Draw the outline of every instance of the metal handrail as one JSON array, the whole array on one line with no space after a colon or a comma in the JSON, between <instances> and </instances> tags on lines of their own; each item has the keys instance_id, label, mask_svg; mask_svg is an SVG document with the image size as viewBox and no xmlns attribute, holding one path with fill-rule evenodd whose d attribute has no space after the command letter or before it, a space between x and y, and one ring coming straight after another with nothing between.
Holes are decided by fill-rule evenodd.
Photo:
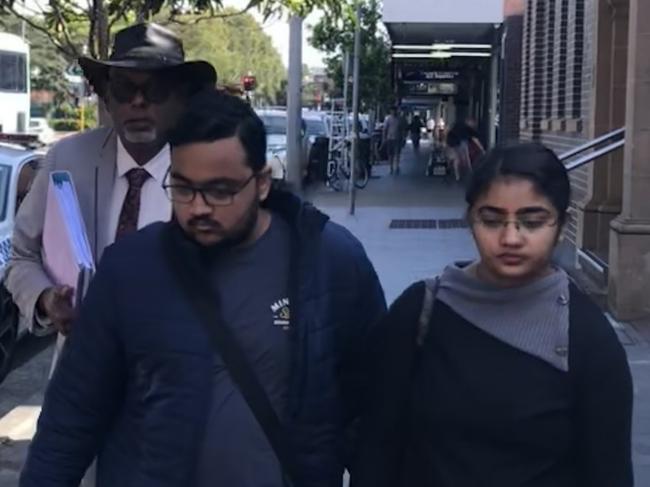
<instances>
[{"instance_id":1,"label":"metal handrail","mask_svg":"<svg viewBox=\"0 0 650 487\"><path fill-rule=\"evenodd\" d=\"M620 137L624 137L625 133L625 127L623 127L601 136L597 138L571 150L559 156L560 160L564 162L588 150L592 149L605 142L611 139L614 139Z\"/></svg>"},{"instance_id":2,"label":"metal handrail","mask_svg":"<svg viewBox=\"0 0 650 487\"><path fill-rule=\"evenodd\" d=\"M625 144L625 138L620 140L612 143L602 148L588 154L566 165L567 170L570 171L577 169L591 162L616 150L624 146Z\"/></svg>"}]
</instances>

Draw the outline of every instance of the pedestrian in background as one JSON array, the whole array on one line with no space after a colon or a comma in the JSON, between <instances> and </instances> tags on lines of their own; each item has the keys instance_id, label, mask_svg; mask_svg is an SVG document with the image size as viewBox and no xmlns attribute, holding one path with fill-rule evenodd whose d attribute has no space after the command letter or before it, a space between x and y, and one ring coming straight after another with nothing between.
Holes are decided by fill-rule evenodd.
<instances>
[{"instance_id":1,"label":"pedestrian in background","mask_svg":"<svg viewBox=\"0 0 650 487\"><path fill-rule=\"evenodd\" d=\"M485 153L486 152L484 147L480 140L480 136L477 129L478 125L476 120L471 117L465 118L464 129L464 137L468 146L468 153L470 164L474 167Z\"/></svg>"},{"instance_id":2,"label":"pedestrian in background","mask_svg":"<svg viewBox=\"0 0 650 487\"><path fill-rule=\"evenodd\" d=\"M410 135L413 145L415 151L419 150L421 134L422 129L424 126L421 119L419 115L416 114L411 121L409 128Z\"/></svg>"},{"instance_id":3,"label":"pedestrian in background","mask_svg":"<svg viewBox=\"0 0 650 487\"><path fill-rule=\"evenodd\" d=\"M401 152L405 148L408 136L410 123L408 117L406 110L399 111L399 115L400 141L399 147Z\"/></svg>"},{"instance_id":4,"label":"pedestrian in background","mask_svg":"<svg viewBox=\"0 0 650 487\"><path fill-rule=\"evenodd\" d=\"M466 194L468 220L480 257L475 263L450 265L438 279L413 284L393 305L370 342L374 379L362 432L361 458L352 478L352 487L452 487L463 486L506 487L632 487L631 443L632 383L626 356L614 330L597 306L571 282L566 273L552 263L552 255L566 221L570 197L569 173L552 151L534 143L492 150L475 171Z\"/></svg>"},{"instance_id":5,"label":"pedestrian in background","mask_svg":"<svg viewBox=\"0 0 650 487\"><path fill-rule=\"evenodd\" d=\"M176 216L171 222L154 224L119 241L105 252L45 398L43 409L20 483L21 487L75 487L94 455L98 455L98 486L179 487L282 487L289 484L302 487L341 487L343 470L354 449L346 434L359 414L365 385L363 351L369 329L385 312L384 295L375 272L360 243L349 232L291 194L272 189L271 170L266 164L266 133L262 122L245 100L209 90L193 99L171 140L171 168L164 185Z\"/></svg>"},{"instance_id":6,"label":"pedestrian in background","mask_svg":"<svg viewBox=\"0 0 650 487\"><path fill-rule=\"evenodd\" d=\"M390 167L390 174L399 174L400 170L400 157L402 140L402 127L397 107L392 107L389 114L385 119L383 127L383 143L387 154Z\"/></svg>"},{"instance_id":7,"label":"pedestrian in background","mask_svg":"<svg viewBox=\"0 0 650 487\"><path fill-rule=\"evenodd\" d=\"M471 172L471 164L469 160L469 155L466 149L467 147L460 138L457 131L452 130L447 133L445 140L445 154L450 167L447 169L453 171L454 180L460 183L464 176Z\"/></svg>"}]
</instances>

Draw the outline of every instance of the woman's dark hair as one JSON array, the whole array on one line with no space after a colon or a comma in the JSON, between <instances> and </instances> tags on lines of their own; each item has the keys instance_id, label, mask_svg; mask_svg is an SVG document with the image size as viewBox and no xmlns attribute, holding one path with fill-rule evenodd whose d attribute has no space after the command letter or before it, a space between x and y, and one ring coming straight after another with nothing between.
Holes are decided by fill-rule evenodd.
<instances>
[{"instance_id":1,"label":"woman's dark hair","mask_svg":"<svg viewBox=\"0 0 650 487\"><path fill-rule=\"evenodd\" d=\"M564 225L571 198L571 186L569 176L566 168L553 151L536 142L493 148L480 160L472 176L466 192L466 201L470 209L474 206L478 199L486 193L494 182L500 178L511 177L524 179L531 182L539 193L549 199L558 213L560 223Z\"/></svg>"},{"instance_id":2,"label":"woman's dark hair","mask_svg":"<svg viewBox=\"0 0 650 487\"><path fill-rule=\"evenodd\" d=\"M214 89L210 89L200 92L191 98L184 114L170 135L169 141L171 148L196 143L208 143L237 136L246 153L248 165L256 172L260 171L265 167L267 146L266 131L262 121L248 103L239 98Z\"/></svg>"}]
</instances>

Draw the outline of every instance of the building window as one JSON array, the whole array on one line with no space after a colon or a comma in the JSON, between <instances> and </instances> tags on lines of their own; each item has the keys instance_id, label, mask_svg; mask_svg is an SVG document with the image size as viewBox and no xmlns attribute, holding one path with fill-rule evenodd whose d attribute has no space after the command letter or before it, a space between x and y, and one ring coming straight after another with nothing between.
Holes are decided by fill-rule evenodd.
<instances>
[{"instance_id":1,"label":"building window","mask_svg":"<svg viewBox=\"0 0 650 487\"><path fill-rule=\"evenodd\" d=\"M533 24L532 22L534 1L529 1L526 6L525 21L523 41L522 77L522 90L521 88L522 103L521 107L522 113L522 119L527 123L531 117L530 91L531 77L531 52L532 46L531 39L533 35Z\"/></svg>"},{"instance_id":2,"label":"building window","mask_svg":"<svg viewBox=\"0 0 650 487\"><path fill-rule=\"evenodd\" d=\"M553 77L554 79L554 61L556 56L555 33L556 24L555 19L555 0L548 0L546 15L546 22L548 27L547 31L546 46L546 70L544 84L544 118L548 120L552 118L553 112L554 88Z\"/></svg>"},{"instance_id":3,"label":"building window","mask_svg":"<svg viewBox=\"0 0 650 487\"><path fill-rule=\"evenodd\" d=\"M564 119L566 115L567 68L568 19L569 0L559 0L556 5L556 44L557 52L555 60L554 79L555 104L554 113L554 117L558 119Z\"/></svg>"},{"instance_id":4,"label":"building window","mask_svg":"<svg viewBox=\"0 0 650 487\"><path fill-rule=\"evenodd\" d=\"M573 62L571 67L573 71L573 78L571 86L572 94L571 118L578 119L582 117L582 95L583 81L582 77L583 73L584 49L584 19L585 11L584 0L575 0L574 6L575 10L574 17L575 19L573 37L574 37L573 46Z\"/></svg>"}]
</instances>

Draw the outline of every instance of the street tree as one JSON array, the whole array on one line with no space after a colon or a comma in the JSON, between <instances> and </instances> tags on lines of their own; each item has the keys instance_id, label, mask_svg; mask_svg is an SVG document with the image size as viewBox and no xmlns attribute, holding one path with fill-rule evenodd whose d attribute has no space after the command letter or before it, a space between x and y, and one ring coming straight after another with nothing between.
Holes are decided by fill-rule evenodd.
<instances>
[{"instance_id":1,"label":"street tree","mask_svg":"<svg viewBox=\"0 0 650 487\"><path fill-rule=\"evenodd\" d=\"M271 37L264 32L261 26L251 14L226 15L235 11L227 9L224 17L217 19L208 19L201 23L201 29L192 25L197 16L183 16L179 25L171 26L183 39L188 59L202 59L212 63L218 71L220 85L240 85L242 77L251 74L256 77L257 83L255 98L263 102L275 102L277 94L287 76L280 54L274 46Z\"/></svg>"},{"instance_id":2,"label":"street tree","mask_svg":"<svg viewBox=\"0 0 650 487\"><path fill-rule=\"evenodd\" d=\"M12 0L0 0L0 14L8 14L26 22L30 26L46 35L49 41L68 58L76 58L83 54L99 59L105 59L109 56L110 42L113 32L136 21L148 20L164 11L168 14L168 22L189 23L194 24L210 19L228 17L255 9L267 16L289 13L304 15L317 8L321 8L336 16L341 12L340 0L250 0L241 12L224 11L223 0L90 0L83 2L76 0L50 0L46 2L27 2ZM191 19L187 20L187 15L191 15Z\"/></svg>"},{"instance_id":3,"label":"street tree","mask_svg":"<svg viewBox=\"0 0 650 487\"><path fill-rule=\"evenodd\" d=\"M361 4L361 21L360 86L360 105L364 110L373 109L378 105L384 105L392 102L391 82L390 47L387 35L381 26L380 0L359 0ZM343 53L346 49L352 58L354 46L354 35L356 23L356 0L344 0L341 4L339 13L326 12L314 27L310 41L312 46L330 54L326 58L327 72L342 93L344 72L343 63Z\"/></svg>"}]
</instances>

